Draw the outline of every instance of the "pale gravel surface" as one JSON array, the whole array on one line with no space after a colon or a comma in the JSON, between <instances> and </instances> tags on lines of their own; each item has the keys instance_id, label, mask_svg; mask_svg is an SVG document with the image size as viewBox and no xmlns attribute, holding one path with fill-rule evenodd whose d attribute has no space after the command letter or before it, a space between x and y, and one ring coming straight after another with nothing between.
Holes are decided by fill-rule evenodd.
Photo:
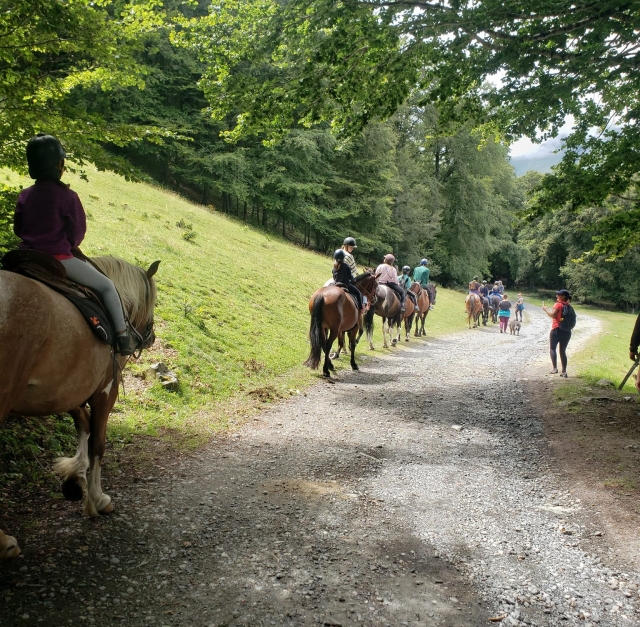
<instances>
[{"instance_id":1,"label":"pale gravel surface","mask_svg":"<svg viewBox=\"0 0 640 627\"><path fill-rule=\"evenodd\" d=\"M276 406L228 438L219 439L195 459L174 466L170 460L143 484L114 495L118 514L97 522L82 520L75 505L65 505L53 526L22 540L25 557L0 568L0 625L279 625L435 625L464 627L487 624L487 618L504 616L503 625L640 625L638 573L623 570L624 559L609 547L593 517L570 492L550 460L534 398L528 397L528 383L536 379L562 385L546 376L548 320L529 307L520 337L499 334L495 326L436 340L416 341L383 359L365 362L360 373L340 372L334 384L325 383ZM586 330L572 339L572 351L586 338ZM581 324L597 332L597 321L580 319Z\"/></svg>"}]
</instances>

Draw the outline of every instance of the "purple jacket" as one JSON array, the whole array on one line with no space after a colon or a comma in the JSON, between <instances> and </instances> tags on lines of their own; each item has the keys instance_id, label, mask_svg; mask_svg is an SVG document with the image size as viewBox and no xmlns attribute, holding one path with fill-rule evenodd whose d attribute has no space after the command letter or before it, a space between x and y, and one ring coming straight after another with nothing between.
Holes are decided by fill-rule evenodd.
<instances>
[{"instance_id":1,"label":"purple jacket","mask_svg":"<svg viewBox=\"0 0 640 627\"><path fill-rule=\"evenodd\" d=\"M34 249L53 256L71 256L70 249L79 246L86 234L86 216L78 195L61 182L55 181L37 181L34 185L23 190L19 195L14 218L14 232L22 241L19 247Z\"/></svg>"}]
</instances>

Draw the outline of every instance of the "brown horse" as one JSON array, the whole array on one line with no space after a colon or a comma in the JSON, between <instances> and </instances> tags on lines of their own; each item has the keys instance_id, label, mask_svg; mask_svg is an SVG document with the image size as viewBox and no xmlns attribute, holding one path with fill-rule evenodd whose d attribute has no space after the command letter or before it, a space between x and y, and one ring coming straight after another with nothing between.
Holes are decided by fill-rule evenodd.
<instances>
[{"instance_id":1,"label":"brown horse","mask_svg":"<svg viewBox=\"0 0 640 627\"><path fill-rule=\"evenodd\" d=\"M467 295L465 302L465 306L469 328L471 328L471 321L473 321L473 328L477 328L480 324L480 316L483 311L483 306L481 298L478 294L471 293Z\"/></svg>"},{"instance_id":2,"label":"brown horse","mask_svg":"<svg viewBox=\"0 0 640 627\"><path fill-rule=\"evenodd\" d=\"M64 477L63 494L70 500L80 500L85 492L84 513L92 517L113 511L112 499L101 490L101 464L105 449L107 420L118 395L119 374L128 359L120 356L114 361L111 347L97 339L75 306L61 295L40 283L18 274L0 271L0 423L10 413L27 416L41 416L69 412L74 419L79 441L74 458L60 458L55 469ZM92 260L115 284L132 325L143 339L143 349L154 343L153 314L156 297L156 287L152 278L160 263L155 261L147 271L116 258L99 257ZM15 539L0 532L0 558L16 556L21 552Z\"/></svg>"},{"instance_id":3,"label":"brown horse","mask_svg":"<svg viewBox=\"0 0 640 627\"><path fill-rule=\"evenodd\" d=\"M425 328L425 324L426 318L430 310L431 302L427 290L421 287L419 283L414 282L410 288L418 297L418 304L420 311L417 315L415 320L416 326L414 336L418 337L426 335ZM431 284L435 293L436 288L435 285Z\"/></svg>"},{"instance_id":4,"label":"brown horse","mask_svg":"<svg viewBox=\"0 0 640 627\"><path fill-rule=\"evenodd\" d=\"M400 341L401 333L401 328L402 322L404 322L405 332L405 342L410 342L410 333L416 314L416 310L411 298L407 297L405 304L405 312L399 316L401 321L397 328L397 336L396 343Z\"/></svg>"},{"instance_id":5,"label":"brown horse","mask_svg":"<svg viewBox=\"0 0 640 627\"><path fill-rule=\"evenodd\" d=\"M309 337L311 345L309 358L303 363L312 369L317 369L324 351L323 376L329 377L334 367L330 357L331 348L334 341L346 332L349 338L349 346L351 354L350 364L353 370L359 370L355 360L355 349L358 342L357 334L362 324L362 318L353 298L340 287L333 285L318 289L311 297L309 304L309 309L311 316ZM368 271L356 277L355 281L362 292L368 295L370 300L376 292L377 282L376 277Z\"/></svg>"},{"instance_id":6,"label":"brown horse","mask_svg":"<svg viewBox=\"0 0 640 627\"><path fill-rule=\"evenodd\" d=\"M400 300L394 291L383 284L377 286L376 295L377 299L375 305L371 307L364 317L364 323L363 328L366 332L370 350L375 350L372 342L374 325L373 321L376 314L382 318L383 328L383 348L389 348L387 333L392 346L395 346L398 340L392 338L393 327L400 325L402 318ZM358 340L362 334L362 329L358 336Z\"/></svg>"}]
</instances>

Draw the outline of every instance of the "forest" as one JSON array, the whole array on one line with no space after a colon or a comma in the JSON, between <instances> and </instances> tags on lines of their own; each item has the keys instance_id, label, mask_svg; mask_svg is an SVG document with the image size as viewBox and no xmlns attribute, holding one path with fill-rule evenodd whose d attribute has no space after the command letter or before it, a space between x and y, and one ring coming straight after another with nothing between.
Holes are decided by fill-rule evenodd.
<instances>
[{"instance_id":1,"label":"forest","mask_svg":"<svg viewBox=\"0 0 640 627\"><path fill-rule=\"evenodd\" d=\"M568 287L581 302L607 302L629 311L640 307L638 169L640 163L638 47L639 8L631 2L573 3L567 12L564 1L517 3L506 14L497 1L455 3L309 0L133 0L10 0L0 19L0 161L3 167L25 174L25 140L40 131L58 135L68 152L70 168L82 172L89 163L136 180L147 180L304 247L330 253L348 235L358 239L358 263L375 266L386 252L393 252L401 265L429 258L433 278L445 286L464 285L475 275L533 289ZM509 143L522 136L540 140L555 135L569 115L576 123L565 143L562 160L549 175L531 172L517 178L509 159ZM0 185L0 251L15 246L11 218L19 189Z\"/></svg>"}]
</instances>

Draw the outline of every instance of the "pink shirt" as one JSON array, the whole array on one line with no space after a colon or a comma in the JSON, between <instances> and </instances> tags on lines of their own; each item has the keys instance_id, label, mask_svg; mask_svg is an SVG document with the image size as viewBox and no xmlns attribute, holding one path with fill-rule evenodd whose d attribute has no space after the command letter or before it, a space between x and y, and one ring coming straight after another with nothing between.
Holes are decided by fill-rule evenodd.
<instances>
[{"instance_id":1,"label":"pink shirt","mask_svg":"<svg viewBox=\"0 0 640 627\"><path fill-rule=\"evenodd\" d=\"M384 263L377 267L375 272L378 277L378 283L382 284L389 283L393 283L398 284L398 278L396 269L392 266L388 264Z\"/></svg>"}]
</instances>

